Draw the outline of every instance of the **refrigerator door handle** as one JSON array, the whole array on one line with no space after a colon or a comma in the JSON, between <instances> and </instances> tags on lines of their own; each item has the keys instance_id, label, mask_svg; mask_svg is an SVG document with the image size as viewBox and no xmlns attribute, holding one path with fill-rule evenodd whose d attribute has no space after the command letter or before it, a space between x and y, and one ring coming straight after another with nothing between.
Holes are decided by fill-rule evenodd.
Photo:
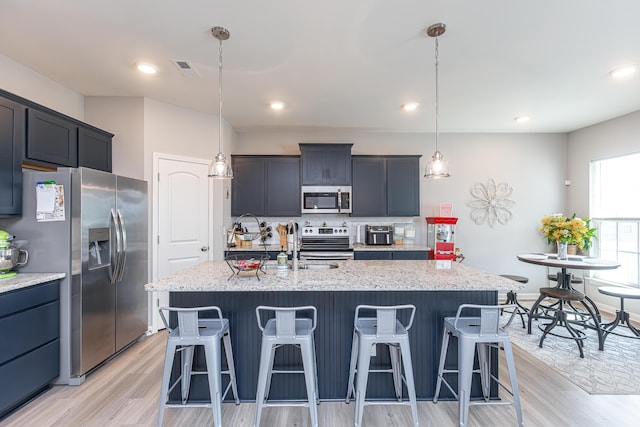
<instances>
[{"instance_id":1,"label":"refrigerator door handle","mask_svg":"<svg viewBox=\"0 0 640 427\"><path fill-rule=\"evenodd\" d=\"M122 240L122 250L120 258L119 267L119 272L117 277L117 281L120 282L122 281L126 264L127 246L127 238L126 227L122 213L119 208L117 211L120 224L120 232Z\"/></svg>"},{"instance_id":2,"label":"refrigerator door handle","mask_svg":"<svg viewBox=\"0 0 640 427\"><path fill-rule=\"evenodd\" d=\"M115 284L117 280L119 272L119 268L121 252L121 245L120 228L118 220L116 216L115 210L113 208L110 210L111 214L111 220L112 220L115 232L115 238L116 242L115 247L115 251L113 251L113 245L111 252L111 265L109 271L110 283ZM115 259L113 258L115 253Z\"/></svg>"}]
</instances>

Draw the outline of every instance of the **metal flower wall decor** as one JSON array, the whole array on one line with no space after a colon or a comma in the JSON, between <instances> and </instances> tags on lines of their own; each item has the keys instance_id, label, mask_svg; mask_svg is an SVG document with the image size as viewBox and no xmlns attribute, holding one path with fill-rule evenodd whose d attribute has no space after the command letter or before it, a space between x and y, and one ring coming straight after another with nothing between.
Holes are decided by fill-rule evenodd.
<instances>
[{"instance_id":1,"label":"metal flower wall decor","mask_svg":"<svg viewBox=\"0 0 640 427\"><path fill-rule=\"evenodd\" d=\"M493 227L496 222L505 225L511 220L513 215L510 209L515 206L515 202L509 199L513 191L512 187L505 183L496 184L493 179L489 179L486 185L478 182L471 187L470 192L474 199L466 204L472 208L470 216L473 221L478 225L488 221L489 226Z\"/></svg>"}]
</instances>

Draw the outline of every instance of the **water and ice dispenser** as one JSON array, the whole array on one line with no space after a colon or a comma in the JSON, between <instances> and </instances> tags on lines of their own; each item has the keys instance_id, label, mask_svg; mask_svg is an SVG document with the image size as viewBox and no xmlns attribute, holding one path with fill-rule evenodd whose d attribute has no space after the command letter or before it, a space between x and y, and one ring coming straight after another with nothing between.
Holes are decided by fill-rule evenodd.
<instances>
[{"instance_id":1,"label":"water and ice dispenser","mask_svg":"<svg viewBox=\"0 0 640 427\"><path fill-rule=\"evenodd\" d=\"M88 266L89 270L92 270L104 267L109 266L111 262L110 241L110 229L108 228L92 228L88 230L88 242L89 246L88 255Z\"/></svg>"}]
</instances>

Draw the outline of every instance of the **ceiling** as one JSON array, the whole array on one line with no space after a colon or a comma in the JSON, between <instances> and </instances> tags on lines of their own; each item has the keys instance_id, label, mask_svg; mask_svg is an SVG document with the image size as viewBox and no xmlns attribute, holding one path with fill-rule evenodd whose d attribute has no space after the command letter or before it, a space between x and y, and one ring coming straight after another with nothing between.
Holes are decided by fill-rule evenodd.
<instances>
[{"instance_id":1,"label":"ceiling","mask_svg":"<svg viewBox=\"0 0 640 427\"><path fill-rule=\"evenodd\" d=\"M120 0L98 1L76 0L1 0L0 5L0 53L85 96L141 96L211 114L218 113L218 41L210 35L213 25L228 28L232 37L223 43L223 116L237 131L296 130L312 131L345 130L381 132L433 132L435 128L435 40L424 35L424 28L439 21L447 24L447 32L439 38L439 132L568 132L640 109L640 72L624 80L613 80L607 72L625 63L640 66L640 3L636 0L597 1L571 0L514 1L510 0L325 0L321 1L301 0ZM159 72L153 76L141 75L134 67L139 61L155 63ZM185 77L173 61L188 61L199 76ZM403 112L399 106L410 101L420 102L417 112ZM268 102L277 99L287 104L281 112L268 109ZM513 117L527 114L532 120L524 124L515 123Z\"/></svg>"}]
</instances>

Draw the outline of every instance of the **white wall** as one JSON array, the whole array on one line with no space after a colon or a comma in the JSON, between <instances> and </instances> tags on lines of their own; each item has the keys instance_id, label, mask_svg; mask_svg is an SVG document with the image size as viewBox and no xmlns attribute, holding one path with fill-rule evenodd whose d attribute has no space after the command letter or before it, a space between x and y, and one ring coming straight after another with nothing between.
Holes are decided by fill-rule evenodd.
<instances>
[{"instance_id":1,"label":"white wall","mask_svg":"<svg viewBox=\"0 0 640 427\"><path fill-rule=\"evenodd\" d=\"M434 216L439 203L453 203L453 215L458 217L456 246L460 247L466 258L464 263L498 274L514 274L529 277L530 281L523 293L538 294L537 289L546 284L546 269L519 262L516 257L517 253L548 250L546 244L538 230L540 219L546 215L564 210L566 194L564 184L567 155L565 134L447 134L441 135L440 150L450 163L452 177L444 180L428 180L421 177L421 218L415 218L423 227L421 232L422 242L426 242L426 228L423 217ZM234 154L299 154L298 142L339 142L354 143L352 154L422 154L421 167L423 171L434 150L434 136L430 134L402 134L333 132L319 133L288 132L260 133L240 132L238 136ZM492 228L486 224L476 225L469 217L471 209L465 204L471 200L470 189L474 183L486 183L492 177L497 183L506 182L514 189L511 198L515 203L512 221L506 225L497 224Z\"/></svg>"},{"instance_id":2,"label":"white wall","mask_svg":"<svg viewBox=\"0 0 640 427\"><path fill-rule=\"evenodd\" d=\"M140 97L85 97L85 118L96 126L114 134L112 142L112 157L113 173L133 178L147 180L144 168L145 163L144 140L144 98Z\"/></svg>"},{"instance_id":3,"label":"white wall","mask_svg":"<svg viewBox=\"0 0 640 427\"><path fill-rule=\"evenodd\" d=\"M589 216L589 173L590 161L603 159L627 154L640 152L640 111L632 113L576 131L568 135L568 160L567 164L568 176L572 182L568 194L568 207L567 212L576 212L580 216ZM603 307L608 306L614 309L619 308L619 299L601 295L596 288L603 284L586 280L585 291L598 305ZM628 299L625 302L625 308L632 313L632 319L640 315L640 301Z\"/></svg>"},{"instance_id":4,"label":"white wall","mask_svg":"<svg viewBox=\"0 0 640 427\"><path fill-rule=\"evenodd\" d=\"M0 87L7 91L67 115L76 119L84 121L84 97L64 86L16 62L10 58L0 54Z\"/></svg>"}]
</instances>

